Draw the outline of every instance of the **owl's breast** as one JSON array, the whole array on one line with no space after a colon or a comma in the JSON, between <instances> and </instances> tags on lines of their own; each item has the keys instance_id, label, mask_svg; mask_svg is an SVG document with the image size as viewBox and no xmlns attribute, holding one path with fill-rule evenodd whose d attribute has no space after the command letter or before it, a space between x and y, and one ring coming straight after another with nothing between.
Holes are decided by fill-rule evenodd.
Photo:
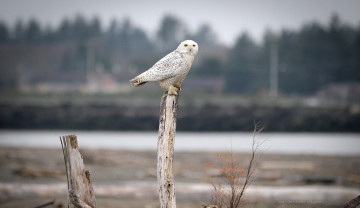
<instances>
[{"instance_id":1,"label":"owl's breast","mask_svg":"<svg viewBox=\"0 0 360 208\"><path fill-rule=\"evenodd\" d=\"M182 60L178 62L174 72L175 76L165 79L160 81L160 85L164 90L168 90L170 86L181 87L181 85L189 71L193 62L194 58L193 56L189 56L188 54L180 54L180 56Z\"/></svg>"}]
</instances>

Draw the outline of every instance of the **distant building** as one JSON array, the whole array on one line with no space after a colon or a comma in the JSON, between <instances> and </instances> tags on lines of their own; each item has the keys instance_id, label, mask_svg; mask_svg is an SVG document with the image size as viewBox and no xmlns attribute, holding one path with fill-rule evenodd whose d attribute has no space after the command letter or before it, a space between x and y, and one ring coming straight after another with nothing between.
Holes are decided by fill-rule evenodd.
<instances>
[{"instance_id":1,"label":"distant building","mask_svg":"<svg viewBox=\"0 0 360 208\"><path fill-rule=\"evenodd\" d=\"M95 93L119 93L128 92L133 89L127 81L133 77L132 73L126 72L129 70L123 70L116 73L112 72L108 72L101 68L97 68L94 72L88 73L87 74L83 71L54 72L45 74L25 73L19 73L17 79L17 89L21 92L57 93L72 92Z\"/></svg>"},{"instance_id":2,"label":"distant building","mask_svg":"<svg viewBox=\"0 0 360 208\"><path fill-rule=\"evenodd\" d=\"M38 74L26 73L19 75L17 83L17 89L22 92L26 92L57 93L76 91L80 91L86 80L83 72L72 72L70 73L58 73Z\"/></svg>"},{"instance_id":3,"label":"distant building","mask_svg":"<svg viewBox=\"0 0 360 208\"><path fill-rule=\"evenodd\" d=\"M337 83L331 84L325 87L318 92L316 98L320 99L321 103L331 102L335 102L341 104L346 104L359 103L360 101L360 83Z\"/></svg>"}]
</instances>

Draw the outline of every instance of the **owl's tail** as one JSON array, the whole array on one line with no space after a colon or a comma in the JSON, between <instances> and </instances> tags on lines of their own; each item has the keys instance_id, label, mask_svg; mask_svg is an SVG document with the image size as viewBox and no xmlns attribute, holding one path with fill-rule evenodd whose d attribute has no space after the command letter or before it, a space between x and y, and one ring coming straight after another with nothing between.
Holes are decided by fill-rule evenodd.
<instances>
[{"instance_id":1,"label":"owl's tail","mask_svg":"<svg viewBox=\"0 0 360 208\"><path fill-rule=\"evenodd\" d=\"M146 83L148 82L144 81L142 81L138 76L134 78L129 81L133 86L138 87L139 87L145 84Z\"/></svg>"}]
</instances>

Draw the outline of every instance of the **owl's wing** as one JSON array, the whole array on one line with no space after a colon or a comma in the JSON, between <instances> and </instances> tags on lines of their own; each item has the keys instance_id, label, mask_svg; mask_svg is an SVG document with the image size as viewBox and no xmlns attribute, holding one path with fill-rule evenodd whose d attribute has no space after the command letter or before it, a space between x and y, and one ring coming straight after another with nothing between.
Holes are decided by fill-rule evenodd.
<instances>
[{"instance_id":1,"label":"owl's wing","mask_svg":"<svg viewBox=\"0 0 360 208\"><path fill-rule=\"evenodd\" d=\"M156 79L152 81L158 81L173 77L177 75L187 67L187 64L184 58L178 52L174 51L163 58L156 63L153 67L149 69L149 71L153 76Z\"/></svg>"}]
</instances>

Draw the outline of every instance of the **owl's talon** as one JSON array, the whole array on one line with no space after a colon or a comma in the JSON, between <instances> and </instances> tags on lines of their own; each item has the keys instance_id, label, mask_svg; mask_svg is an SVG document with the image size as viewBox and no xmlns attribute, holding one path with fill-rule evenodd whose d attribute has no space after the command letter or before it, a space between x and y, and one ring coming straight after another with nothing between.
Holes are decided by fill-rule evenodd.
<instances>
[{"instance_id":1,"label":"owl's talon","mask_svg":"<svg viewBox=\"0 0 360 208\"><path fill-rule=\"evenodd\" d=\"M177 83L172 86L178 89L178 91L181 91L181 84Z\"/></svg>"},{"instance_id":2,"label":"owl's talon","mask_svg":"<svg viewBox=\"0 0 360 208\"><path fill-rule=\"evenodd\" d=\"M170 86L168 90L168 95L173 95L177 96L178 94L179 88L172 86Z\"/></svg>"}]
</instances>

